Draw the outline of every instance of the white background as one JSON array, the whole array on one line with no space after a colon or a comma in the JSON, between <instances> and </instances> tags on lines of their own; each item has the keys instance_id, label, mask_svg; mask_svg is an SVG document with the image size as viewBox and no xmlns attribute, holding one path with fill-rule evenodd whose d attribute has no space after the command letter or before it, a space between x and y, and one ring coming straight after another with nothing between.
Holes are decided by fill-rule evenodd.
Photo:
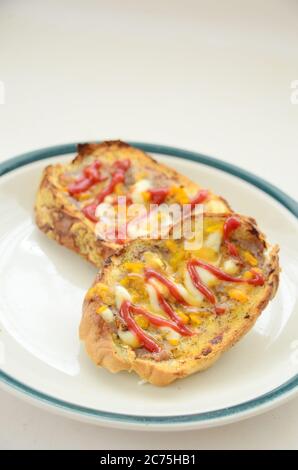
<instances>
[{"instance_id":1,"label":"white background","mask_svg":"<svg viewBox=\"0 0 298 470\"><path fill-rule=\"evenodd\" d=\"M294 197L298 197L297 171L298 125L298 104L291 104L291 83L298 78L298 3L294 0L207 1L185 0L110 0L40 1L2 0L0 4L0 81L5 85L5 103L0 105L0 160L37 148L66 142L118 138L174 145L195 150L230 161L266 178ZM0 391L0 448L76 448L81 449L148 448L207 448L298 448L298 399L264 415L221 428L181 433L148 433L111 430L79 423L44 412Z\"/></svg>"}]
</instances>

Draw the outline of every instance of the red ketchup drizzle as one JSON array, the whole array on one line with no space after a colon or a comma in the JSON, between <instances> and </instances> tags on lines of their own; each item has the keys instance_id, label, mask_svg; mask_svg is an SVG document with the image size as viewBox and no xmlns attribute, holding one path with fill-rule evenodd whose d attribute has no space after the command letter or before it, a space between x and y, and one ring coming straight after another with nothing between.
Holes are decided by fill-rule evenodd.
<instances>
[{"instance_id":1,"label":"red ketchup drizzle","mask_svg":"<svg viewBox=\"0 0 298 470\"><path fill-rule=\"evenodd\" d=\"M237 247L234 245L235 244L227 240L225 240L225 243L228 249L230 255L234 257L238 257L239 255L239 253Z\"/></svg>"},{"instance_id":2,"label":"red ketchup drizzle","mask_svg":"<svg viewBox=\"0 0 298 470\"><path fill-rule=\"evenodd\" d=\"M193 333L188 330L186 330L179 325L173 322L159 316L153 315L143 308L142 307L133 305L130 301L126 300L122 302L119 313L122 318L125 322L128 328L135 333L139 340L148 351L153 352L160 352L161 348L154 340L141 329L135 321L133 317L134 314L140 314L144 316L148 319L151 324L161 327L166 327L170 328L183 335L189 335Z\"/></svg>"},{"instance_id":3,"label":"red ketchup drizzle","mask_svg":"<svg viewBox=\"0 0 298 470\"><path fill-rule=\"evenodd\" d=\"M148 351L153 352L161 352L161 347L141 329L135 321L132 315L133 311L133 305L128 301L123 301L121 305L119 313L122 318L126 324L129 330L133 331L135 333L139 340Z\"/></svg>"},{"instance_id":4,"label":"red ketchup drizzle","mask_svg":"<svg viewBox=\"0 0 298 470\"><path fill-rule=\"evenodd\" d=\"M82 209L82 211L87 218L93 222L97 222L98 220L95 214L97 206L104 201L105 197L111 194L114 190L116 185L124 181L126 171L130 168L131 163L130 160L118 160L113 165L114 170L112 173L110 181L106 187L98 194L93 202Z\"/></svg>"},{"instance_id":5,"label":"red ketchup drizzle","mask_svg":"<svg viewBox=\"0 0 298 470\"><path fill-rule=\"evenodd\" d=\"M106 196L110 195L114 191L115 187L118 183L122 183L124 180L125 175L124 171L120 170L116 170L112 175L111 179L107 186L96 196L96 200L97 204L100 204L104 200Z\"/></svg>"},{"instance_id":6,"label":"red ketchup drizzle","mask_svg":"<svg viewBox=\"0 0 298 470\"><path fill-rule=\"evenodd\" d=\"M98 161L94 161L94 162L87 166L83 171L83 175L79 177L76 181L70 184L67 189L68 189L69 194L73 195L78 194L87 190L95 184L104 181L106 177L101 176L99 170L102 164L102 163Z\"/></svg>"},{"instance_id":7,"label":"red ketchup drizzle","mask_svg":"<svg viewBox=\"0 0 298 470\"><path fill-rule=\"evenodd\" d=\"M179 333L185 336L189 336L193 335L193 332L186 327L183 323L181 319L171 307L169 304L159 292L157 294L158 300L160 305L164 311L177 325L179 329Z\"/></svg>"},{"instance_id":8,"label":"red ketchup drizzle","mask_svg":"<svg viewBox=\"0 0 298 470\"><path fill-rule=\"evenodd\" d=\"M216 267L205 262L195 259L188 261L187 267L188 271L195 286L213 305L216 304L216 298L211 290L203 284L197 271L195 267L201 267L205 269L221 280L229 282L242 283L246 283L251 284L257 286L262 286L264 283L264 277L259 273L253 270L251 270L253 277L249 279L236 278L229 275L223 271ZM215 312L217 315L221 315L225 313L226 309L225 307L215 305Z\"/></svg>"},{"instance_id":9,"label":"red ketchup drizzle","mask_svg":"<svg viewBox=\"0 0 298 470\"><path fill-rule=\"evenodd\" d=\"M196 196L190 201L191 206L192 210L196 204L200 204L206 200L209 194L209 191L205 189L200 189L202 190L199 190Z\"/></svg>"},{"instance_id":10,"label":"red ketchup drizzle","mask_svg":"<svg viewBox=\"0 0 298 470\"><path fill-rule=\"evenodd\" d=\"M94 222L98 222L98 220L96 216L95 216L97 205L97 203L95 202L85 206L82 210L83 214L90 220Z\"/></svg>"},{"instance_id":11,"label":"red ketchup drizzle","mask_svg":"<svg viewBox=\"0 0 298 470\"><path fill-rule=\"evenodd\" d=\"M238 219L232 216L226 219L224 226L223 233L223 237L226 245L231 256L237 257L239 255L237 247L231 242L229 240L231 233L235 230L240 227L241 223Z\"/></svg>"},{"instance_id":12,"label":"red ketchup drizzle","mask_svg":"<svg viewBox=\"0 0 298 470\"><path fill-rule=\"evenodd\" d=\"M115 232L116 237L113 241L118 244L123 245L125 244L125 234L119 230L116 229L116 234Z\"/></svg>"},{"instance_id":13,"label":"red ketchup drizzle","mask_svg":"<svg viewBox=\"0 0 298 470\"><path fill-rule=\"evenodd\" d=\"M150 195L150 201L154 204L162 204L165 200L169 193L169 189L167 188L157 188L155 189L149 189L148 192Z\"/></svg>"},{"instance_id":14,"label":"red ketchup drizzle","mask_svg":"<svg viewBox=\"0 0 298 470\"><path fill-rule=\"evenodd\" d=\"M253 277L250 279L236 278L226 273L220 269L214 266L200 260L194 259L188 262L188 268L189 265L202 267L211 273L219 279L225 281L229 282L242 283L246 283L251 284L257 286L262 286L265 281L263 276L259 273L253 270L251 270Z\"/></svg>"},{"instance_id":15,"label":"red ketchup drizzle","mask_svg":"<svg viewBox=\"0 0 298 470\"><path fill-rule=\"evenodd\" d=\"M173 297L179 302L184 305L187 304L183 297L181 295L174 283L169 280L163 276L163 275L152 269L148 268L145 271L145 277L147 280L153 277L159 281L166 286Z\"/></svg>"},{"instance_id":16,"label":"red ketchup drizzle","mask_svg":"<svg viewBox=\"0 0 298 470\"><path fill-rule=\"evenodd\" d=\"M226 311L226 307L222 306L215 306L215 313L218 315L223 315Z\"/></svg>"},{"instance_id":17,"label":"red ketchup drizzle","mask_svg":"<svg viewBox=\"0 0 298 470\"><path fill-rule=\"evenodd\" d=\"M131 165L131 161L129 159L126 159L122 160L114 161L113 166L116 170L120 170L124 172L124 173L129 169Z\"/></svg>"},{"instance_id":18,"label":"red ketchup drizzle","mask_svg":"<svg viewBox=\"0 0 298 470\"><path fill-rule=\"evenodd\" d=\"M195 334L185 326L179 317L164 298L160 292L157 292L158 301L161 307L172 321L151 314L142 307L133 305L130 301L123 301L120 308L120 314L129 329L135 333L140 341L147 350L151 352L160 352L162 348L139 327L133 318L133 314L141 314L145 316L151 324L158 326L163 326L171 328L182 335L186 336ZM187 262L187 268L193 283L198 290L214 305L215 313L220 316L225 313L226 307L216 305L216 298L211 290L203 284L195 267L201 267L205 269L221 280L229 282L242 283L246 283L258 286L263 286L265 281L263 275L254 270L250 270L254 277L250 279L237 278L233 277L216 267L200 260L194 259ZM146 279L155 278L166 286L174 298L181 303L186 304L176 287L172 282L159 273L151 269L145 269L145 275Z\"/></svg>"},{"instance_id":19,"label":"red ketchup drizzle","mask_svg":"<svg viewBox=\"0 0 298 470\"><path fill-rule=\"evenodd\" d=\"M137 314L141 314L145 316L153 325L160 326L168 327L172 329L181 334L186 335L184 329L182 334L182 330L179 325L178 325L172 321L165 319L165 318L154 315L153 315L146 310L141 307L137 306L131 304L131 308L134 313Z\"/></svg>"},{"instance_id":20,"label":"red ketchup drizzle","mask_svg":"<svg viewBox=\"0 0 298 470\"><path fill-rule=\"evenodd\" d=\"M197 266L201 266L199 261L195 260L190 260L187 264L187 268L192 281L195 286L203 295L206 298L213 304L217 303L216 302L216 299L214 294L213 293L208 287L204 285L196 269Z\"/></svg>"}]
</instances>

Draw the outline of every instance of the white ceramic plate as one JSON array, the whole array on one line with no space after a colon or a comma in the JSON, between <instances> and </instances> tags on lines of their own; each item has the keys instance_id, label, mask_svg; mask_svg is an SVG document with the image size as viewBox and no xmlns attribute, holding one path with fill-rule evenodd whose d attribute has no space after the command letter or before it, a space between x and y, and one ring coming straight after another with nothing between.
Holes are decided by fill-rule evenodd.
<instances>
[{"instance_id":1,"label":"white ceramic plate","mask_svg":"<svg viewBox=\"0 0 298 470\"><path fill-rule=\"evenodd\" d=\"M283 193L262 180L228 164L190 152L142 143L143 148L155 153L158 160L173 166L181 172L227 198L235 210L255 217L271 242L280 244L282 270L280 287L276 297L266 309L251 332L210 369L177 382L166 388L156 388L150 385L141 385L136 375L124 373L113 375L103 369L96 368L87 357L78 339L78 330L84 293L93 280L96 270L83 261L76 255L46 238L34 225L32 207L42 168L51 162L70 158L76 146L70 145L46 149L21 156L0 165L0 173L6 173L0 179L0 360L1 366L0 381L4 387L41 406L80 419L117 427L150 429L184 429L205 427L230 422L264 411L293 396L298 388L298 318L297 295L298 276L297 253L298 228L297 217L297 204Z\"/></svg>"}]
</instances>

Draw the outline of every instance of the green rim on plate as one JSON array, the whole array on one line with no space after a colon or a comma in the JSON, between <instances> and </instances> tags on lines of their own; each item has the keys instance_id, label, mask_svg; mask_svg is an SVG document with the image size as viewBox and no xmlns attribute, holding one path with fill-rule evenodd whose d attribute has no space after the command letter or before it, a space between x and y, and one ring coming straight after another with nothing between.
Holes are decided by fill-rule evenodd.
<instances>
[{"instance_id":1,"label":"green rim on plate","mask_svg":"<svg viewBox=\"0 0 298 470\"><path fill-rule=\"evenodd\" d=\"M288 381L271 391L251 400L229 407L212 411L193 414L173 416L138 416L127 414L108 412L81 406L61 400L38 391L22 383L0 370L0 381L17 391L46 404L62 410L99 419L98 420L122 423L147 425L192 424L199 422L211 422L216 419L245 414L247 411L259 408L264 405L269 404L293 391L298 388L298 374ZM144 151L190 160L218 169L235 176L251 184L260 189L276 200L298 218L298 203L293 199L273 185L261 178L236 166L212 157L207 156L191 151L160 145L136 142L130 142L130 144ZM68 144L50 147L26 153L6 161L0 164L0 176L12 171L27 164L52 157L73 153L77 151L77 143Z\"/></svg>"}]
</instances>

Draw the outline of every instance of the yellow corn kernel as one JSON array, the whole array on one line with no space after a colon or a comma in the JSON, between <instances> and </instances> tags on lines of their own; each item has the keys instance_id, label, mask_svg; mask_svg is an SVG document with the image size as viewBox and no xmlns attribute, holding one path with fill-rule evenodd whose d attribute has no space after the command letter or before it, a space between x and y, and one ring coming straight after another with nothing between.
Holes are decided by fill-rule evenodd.
<instances>
[{"instance_id":1,"label":"yellow corn kernel","mask_svg":"<svg viewBox=\"0 0 298 470\"><path fill-rule=\"evenodd\" d=\"M184 260L185 259L185 255L184 251L177 251L176 254L172 255L169 261L170 264L174 271L176 271L181 264Z\"/></svg>"},{"instance_id":2,"label":"yellow corn kernel","mask_svg":"<svg viewBox=\"0 0 298 470\"><path fill-rule=\"evenodd\" d=\"M245 271L243 274L243 279L248 280L252 278L253 277L253 273L250 271Z\"/></svg>"},{"instance_id":3,"label":"yellow corn kernel","mask_svg":"<svg viewBox=\"0 0 298 470\"><path fill-rule=\"evenodd\" d=\"M141 300L140 296L139 296L135 294L133 294L130 292L131 301L133 304L137 304L141 302Z\"/></svg>"},{"instance_id":4,"label":"yellow corn kernel","mask_svg":"<svg viewBox=\"0 0 298 470\"><path fill-rule=\"evenodd\" d=\"M164 265L162 261L159 256L155 253L151 252L145 252L143 255L143 257L147 266L154 268L163 268Z\"/></svg>"},{"instance_id":5,"label":"yellow corn kernel","mask_svg":"<svg viewBox=\"0 0 298 470\"><path fill-rule=\"evenodd\" d=\"M189 198L184 188L183 187L173 186L170 189L170 195L174 197L175 201L180 204L185 204L189 203Z\"/></svg>"},{"instance_id":6,"label":"yellow corn kernel","mask_svg":"<svg viewBox=\"0 0 298 470\"><path fill-rule=\"evenodd\" d=\"M100 315L101 314L108 308L104 305L102 305L96 309L96 313Z\"/></svg>"},{"instance_id":7,"label":"yellow corn kernel","mask_svg":"<svg viewBox=\"0 0 298 470\"><path fill-rule=\"evenodd\" d=\"M254 267L253 270L254 272L259 274L263 274L263 273L262 269L258 268L259 267Z\"/></svg>"},{"instance_id":8,"label":"yellow corn kernel","mask_svg":"<svg viewBox=\"0 0 298 470\"><path fill-rule=\"evenodd\" d=\"M243 303L247 302L248 298L248 297L245 293L238 289L232 289L228 291L228 293L229 297L242 303Z\"/></svg>"},{"instance_id":9,"label":"yellow corn kernel","mask_svg":"<svg viewBox=\"0 0 298 470\"><path fill-rule=\"evenodd\" d=\"M172 240L173 239L169 239L165 241L165 244L169 251L173 253L176 253L177 251L177 245L176 241Z\"/></svg>"},{"instance_id":10,"label":"yellow corn kernel","mask_svg":"<svg viewBox=\"0 0 298 470\"><path fill-rule=\"evenodd\" d=\"M177 346L179 343L179 339L175 338L171 338L169 339L168 340L169 344L171 344L173 346Z\"/></svg>"},{"instance_id":11,"label":"yellow corn kernel","mask_svg":"<svg viewBox=\"0 0 298 470\"><path fill-rule=\"evenodd\" d=\"M140 314L134 317L136 322L140 328L141 327L143 329L147 329L149 326L149 321L144 315Z\"/></svg>"},{"instance_id":12,"label":"yellow corn kernel","mask_svg":"<svg viewBox=\"0 0 298 470\"><path fill-rule=\"evenodd\" d=\"M136 303L143 299L146 295L144 280L143 278L134 276L132 275L127 275L119 281L119 284L128 289L129 289L133 299L133 302Z\"/></svg>"},{"instance_id":13,"label":"yellow corn kernel","mask_svg":"<svg viewBox=\"0 0 298 470\"><path fill-rule=\"evenodd\" d=\"M209 226L205 227L205 232L207 233L211 233L217 231L222 231L223 229L223 224L221 223L215 223L211 224Z\"/></svg>"},{"instance_id":14,"label":"yellow corn kernel","mask_svg":"<svg viewBox=\"0 0 298 470\"><path fill-rule=\"evenodd\" d=\"M151 198L150 192L149 191L146 191L142 192L142 195L144 202L149 202Z\"/></svg>"},{"instance_id":15,"label":"yellow corn kernel","mask_svg":"<svg viewBox=\"0 0 298 470\"><path fill-rule=\"evenodd\" d=\"M140 273L144 268L144 264L141 262L126 262L123 264L123 268L127 271L135 273Z\"/></svg>"},{"instance_id":16,"label":"yellow corn kernel","mask_svg":"<svg viewBox=\"0 0 298 470\"><path fill-rule=\"evenodd\" d=\"M157 215L157 222L160 223L163 221L164 215L162 213L158 212Z\"/></svg>"},{"instance_id":17,"label":"yellow corn kernel","mask_svg":"<svg viewBox=\"0 0 298 470\"><path fill-rule=\"evenodd\" d=\"M181 312L177 312L178 315L181 320L184 324L187 324L189 322L189 318L188 315L184 314L186 313Z\"/></svg>"},{"instance_id":18,"label":"yellow corn kernel","mask_svg":"<svg viewBox=\"0 0 298 470\"><path fill-rule=\"evenodd\" d=\"M218 254L214 249L207 247L203 247L195 251L195 256L201 259L208 261L216 261L217 257L218 259Z\"/></svg>"},{"instance_id":19,"label":"yellow corn kernel","mask_svg":"<svg viewBox=\"0 0 298 470\"><path fill-rule=\"evenodd\" d=\"M256 266L258 265L258 262L256 258L248 251L244 251L243 250L242 255L245 261L247 261L250 265L255 267Z\"/></svg>"},{"instance_id":20,"label":"yellow corn kernel","mask_svg":"<svg viewBox=\"0 0 298 470\"><path fill-rule=\"evenodd\" d=\"M114 189L114 193L117 195L121 195L125 194L124 185L122 183L118 183L115 187Z\"/></svg>"},{"instance_id":21,"label":"yellow corn kernel","mask_svg":"<svg viewBox=\"0 0 298 470\"><path fill-rule=\"evenodd\" d=\"M166 214L162 212L158 212L157 215L157 219L158 223L160 223L167 222L168 219Z\"/></svg>"},{"instance_id":22,"label":"yellow corn kernel","mask_svg":"<svg viewBox=\"0 0 298 470\"><path fill-rule=\"evenodd\" d=\"M190 314L191 323L195 326L199 326L201 325L202 321L197 314Z\"/></svg>"},{"instance_id":23,"label":"yellow corn kernel","mask_svg":"<svg viewBox=\"0 0 298 470\"><path fill-rule=\"evenodd\" d=\"M97 296L102 297L109 293L110 291L110 289L105 285L101 283L98 283L89 289L86 295L86 299L89 300L94 297Z\"/></svg>"},{"instance_id":24,"label":"yellow corn kernel","mask_svg":"<svg viewBox=\"0 0 298 470\"><path fill-rule=\"evenodd\" d=\"M91 196L89 192L85 193L81 193L77 195L76 194L76 199L78 199L80 201L84 201L90 199Z\"/></svg>"},{"instance_id":25,"label":"yellow corn kernel","mask_svg":"<svg viewBox=\"0 0 298 470\"><path fill-rule=\"evenodd\" d=\"M120 285L122 285L124 287L128 287L130 283L130 278L127 276L123 278L119 281Z\"/></svg>"},{"instance_id":26,"label":"yellow corn kernel","mask_svg":"<svg viewBox=\"0 0 298 470\"><path fill-rule=\"evenodd\" d=\"M87 298L88 300L95 296L96 294L96 289L93 287L91 287L87 292L86 296L86 300Z\"/></svg>"}]
</instances>

